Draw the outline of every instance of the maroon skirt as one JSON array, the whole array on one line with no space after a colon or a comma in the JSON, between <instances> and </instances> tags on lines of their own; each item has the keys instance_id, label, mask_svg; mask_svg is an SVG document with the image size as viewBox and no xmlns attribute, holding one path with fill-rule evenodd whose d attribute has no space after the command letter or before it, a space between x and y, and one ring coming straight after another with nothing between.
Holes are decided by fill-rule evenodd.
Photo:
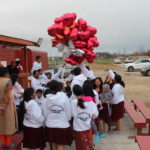
<instances>
[{"instance_id":1,"label":"maroon skirt","mask_svg":"<svg viewBox=\"0 0 150 150\"><path fill-rule=\"evenodd\" d=\"M51 143L55 143L61 145L71 145L73 140L73 134L71 128L72 127L66 128L50 128L46 127L46 134L47 142Z\"/></svg>"},{"instance_id":2,"label":"maroon skirt","mask_svg":"<svg viewBox=\"0 0 150 150\"><path fill-rule=\"evenodd\" d=\"M102 104L103 108L100 112L101 114L101 119L105 121L105 123L107 123L108 125L110 118L109 116L108 103L104 103Z\"/></svg>"},{"instance_id":3,"label":"maroon skirt","mask_svg":"<svg viewBox=\"0 0 150 150\"><path fill-rule=\"evenodd\" d=\"M76 150L93 150L92 139L92 129L86 131L82 131L78 132L80 131L75 131L75 138Z\"/></svg>"},{"instance_id":4,"label":"maroon skirt","mask_svg":"<svg viewBox=\"0 0 150 150\"><path fill-rule=\"evenodd\" d=\"M32 128L24 126L24 131L23 146L25 148L34 149L39 148L44 149L46 145L45 144L45 137L44 132L45 134L43 127L39 128Z\"/></svg>"},{"instance_id":5,"label":"maroon skirt","mask_svg":"<svg viewBox=\"0 0 150 150\"><path fill-rule=\"evenodd\" d=\"M124 101L117 104L112 104L112 113L111 117L112 121L116 121L124 117L125 108L124 107L124 102Z\"/></svg>"}]
</instances>

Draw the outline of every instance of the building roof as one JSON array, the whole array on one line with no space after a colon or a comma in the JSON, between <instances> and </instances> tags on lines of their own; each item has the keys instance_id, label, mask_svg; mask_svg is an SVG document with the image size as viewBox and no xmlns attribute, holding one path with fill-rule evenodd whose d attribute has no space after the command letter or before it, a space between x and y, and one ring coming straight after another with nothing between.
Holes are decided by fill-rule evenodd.
<instances>
[{"instance_id":1,"label":"building roof","mask_svg":"<svg viewBox=\"0 0 150 150\"><path fill-rule=\"evenodd\" d=\"M37 46L39 45L35 42L30 41L26 40L13 37L2 35L0 35L0 44L4 45L13 46L25 47L26 46Z\"/></svg>"}]
</instances>

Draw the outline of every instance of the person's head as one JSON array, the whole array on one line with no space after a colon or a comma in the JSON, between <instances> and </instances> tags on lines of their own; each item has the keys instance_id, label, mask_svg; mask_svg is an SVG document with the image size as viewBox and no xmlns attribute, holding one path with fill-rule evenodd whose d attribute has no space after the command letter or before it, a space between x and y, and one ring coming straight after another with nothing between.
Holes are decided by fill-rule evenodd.
<instances>
[{"instance_id":1,"label":"person's head","mask_svg":"<svg viewBox=\"0 0 150 150\"><path fill-rule=\"evenodd\" d=\"M16 85L15 84L19 79L18 75L16 74L15 74L11 75L11 77L12 85Z\"/></svg>"},{"instance_id":2,"label":"person's head","mask_svg":"<svg viewBox=\"0 0 150 150\"><path fill-rule=\"evenodd\" d=\"M77 76L81 74L81 69L78 67L76 67L73 72L75 76Z\"/></svg>"},{"instance_id":3,"label":"person's head","mask_svg":"<svg viewBox=\"0 0 150 150\"><path fill-rule=\"evenodd\" d=\"M119 84L124 87L125 87L125 85L124 81L123 81L121 76L117 74L116 73L114 80L114 82Z\"/></svg>"},{"instance_id":4,"label":"person's head","mask_svg":"<svg viewBox=\"0 0 150 150\"><path fill-rule=\"evenodd\" d=\"M66 81L66 86L70 86L71 85L71 81Z\"/></svg>"},{"instance_id":5,"label":"person's head","mask_svg":"<svg viewBox=\"0 0 150 150\"><path fill-rule=\"evenodd\" d=\"M85 108L84 103L84 101L82 99L83 92L81 87L78 85L74 85L73 90L74 95L76 96L78 101L77 106L81 108L82 109L84 109Z\"/></svg>"},{"instance_id":6,"label":"person's head","mask_svg":"<svg viewBox=\"0 0 150 150\"><path fill-rule=\"evenodd\" d=\"M59 82L60 87L59 90L62 91L64 90L64 86L62 82Z\"/></svg>"},{"instance_id":7,"label":"person's head","mask_svg":"<svg viewBox=\"0 0 150 150\"><path fill-rule=\"evenodd\" d=\"M0 77L9 77L9 73L7 68L4 67L0 67Z\"/></svg>"},{"instance_id":8,"label":"person's head","mask_svg":"<svg viewBox=\"0 0 150 150\"><path fill-rule=\"evenodd\" d=\"M25 102L29 102L30 100L34 98L34 89L32 88L29 88L25 89L23 97L23 101Z\"/></svg>"},{"instance_id":9,"label":"person's head","mask_svg":"<svg viewBox=\"0 0 150 150\"><path fill-rule=\"evenodd\" d=\"M12 61L11 64L12 67L16 67L16 61Z\"/></svg>"},{"instance_id":10,"label":"person's head","mask_svg":"<svg viewBox=\"0 0 150 150\"><path fill-rule=\"evenodd\" d=\"M36 56L36 60L39 64L41 61L41 56Z\"/></svg>"},{"instance_id":11,"label":"person's head","mask_svg":"<svg viewBox=\"0 0 150 150\"><path fill-rule=\"evenodd\" d=\"M38 70L34 70L33 72L33 76L38 79L40 74Z\"/></svg>"},{"instance_id":12,"label":"person's head","mask_svg":"<svg viewBox=\"0 0 150 150\"><path fill-rule=\"evenodd\" d=\"M93 87L94 89L99 88L102 90L103 82L101 77L98 77L94 79L93 83Z\"/></svg>"},{"instance_id":13,"label":"person's head","mask_svg":"<svg viewBox=\"0 0 150 150\"><path fill-rule=\"evenodd\" d=\"M74 75L74 70L71 70L70 73L72 75Z\"/></svg>"},{"instance_id":14,"label":"person's head","mask_svg":"<svg viewBox=\"0 0 150 150\"><path fill-rule=\"evenodd\" d=\"M43 73L42 69L39 69L38 71L41 76Z\"/></svg>"},{"instance_id":15,"label":"person's head","mask_svg":"<svg viewBox=\"0 0 150 150\"><path fill-rule=\"evenodd\" d=\"M93 86L91 81L90 80L86 80L83 85L82 90L83 88L83 94L84 96L88 96L95 97L95 95L93 91Z\"/></svg>"},{"instance_id":16,"label":"person's head","mask_svg":"<svg viewBox=\"0 0 150 150\"><path fill-rule=\"evenodd\" d=\"M36 96L39 98L41 98L43 94L43 91L40 89L39 88L36 92Z\"/></svg>"},{"instance_id":17,"label":"person's head","mask_svg":"<svg viewBox=\"0 0 150 150\"><path fill-rule=\"evenodd\" d=\"M43 95L45 99L46 98L46 94L47 96L50 92L50 89L48 88L44 91Z\"/></svg>"},{"instance_id":18,"label":"person's head","mask_svg":"<svg viewBox=\"0 0 150 150\"><path fill-rule=\"evenodd\" d=\"M58 91L59 93L60 89L61 89L60 84L58 81L54 80L50 81L47 85L47 86L49 89L51 94L57 94Z\"/></svg>"}]
</instances>

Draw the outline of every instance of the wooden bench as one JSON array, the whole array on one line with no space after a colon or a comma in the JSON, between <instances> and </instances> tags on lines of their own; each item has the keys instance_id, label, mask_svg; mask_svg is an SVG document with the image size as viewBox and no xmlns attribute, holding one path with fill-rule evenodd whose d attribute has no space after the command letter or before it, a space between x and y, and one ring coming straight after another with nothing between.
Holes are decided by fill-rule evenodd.
<instances>
[{"instance_id":1,"label":"wooden bench","mask_svg":"<svg viewBox=\"0 0 150 150\"><path fill-rule=\"evenodd\" d=\"M21 150L21 145L23 138L23 134L16 134L14 136L13 134L12 140L12 144L13 142L14 144L16 145L8 150ZM0 146L0 150L7 150L5 149L4 149L1 147Z\"/></svg>"},{"instance_id":2,"label":"wooden bench","mask_svg":"<svg viewBox=\"0 0 150 150\"><path fill-rule=\"evenodd\" d=\"M141 101L137 99L136 100L132 100L133 104L134 102L134 107L136 111L139 110L146 120L146 122L149 126L149 130L148 134L150 135L150 109L145 106L142 102L143 101Z\"/></svg>"},{"instance_id":3,"label":"wooden bench","mask_svg":"<svg viewBox=\"0 0 150 150\"><path fill-rule=\"evenodd\" d=\"M128 113L134 124L134 127L137 128L137 135L142 135L142 128L146 128L146 120L141 116L140 116L138 112L136 112L129 102L125 101L125 109L127 113Z\"/></svg>"},{"instance_id":4,"label":"wooden bench","mask_svg":"<svg viewBox=\"0 0 150 150\"><path fill-rule=\"evenodd\" d=\"M140 150L150 150L150 136L136 136L136 140L139 146Z\"/></svg>"}]
</instances>

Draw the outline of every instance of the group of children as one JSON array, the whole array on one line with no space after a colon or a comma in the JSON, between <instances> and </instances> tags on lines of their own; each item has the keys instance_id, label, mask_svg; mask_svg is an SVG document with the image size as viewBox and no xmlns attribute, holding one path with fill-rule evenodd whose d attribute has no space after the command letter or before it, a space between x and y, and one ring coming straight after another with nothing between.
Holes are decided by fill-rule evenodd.
<instances>
[{"instance_id":1,"label":"group of children","mask_svg":"<svg viewBox=\"0 0 150 150\"><path fill-rule=\"evenodd\" d=\"M83 64L82 64L72 70L70 75L67 79L62 82L61 77L61 73L65 65L62 66L52 77L51 81L47 80L40 69L33 71L33 76L31 80L31 88L25 89L25 90L20 87L17 76L13 75L12 79L14 95L18 112L19 124L19 130L23 131L24 135L23 146L24 148L35 149L44 149L46 142L49 142L52 150L63 150L65 145L71 145L74 138L76 145L76 150L94 150L93 145L99 142L99 138L107 136L107 135L112 123L116 126L115 130L121 131L121 118L123 118L124 112L124 89L125 85L122 80L121 76L115 73L111 70L105 70L109 73L104 83L100 77L96 78L91 70ZM18 92L20 95L14 94Z\"/></svg>"}]
</instances>

